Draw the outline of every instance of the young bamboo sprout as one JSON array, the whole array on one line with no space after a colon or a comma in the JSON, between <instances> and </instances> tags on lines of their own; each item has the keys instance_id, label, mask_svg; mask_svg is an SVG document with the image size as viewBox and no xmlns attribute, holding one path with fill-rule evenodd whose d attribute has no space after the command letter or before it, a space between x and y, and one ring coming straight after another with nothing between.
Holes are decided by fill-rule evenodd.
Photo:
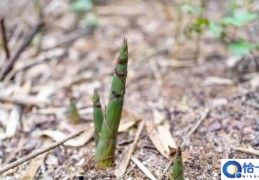
<instances>
[{"instance_id":1,"label":"young bamboo sprout","mask_svg":"<svg viewBox=\"0 0 259 180\"><path fill-rule=\"evenodd\" d=\"M79 124L80 122L80 116L77 109L75 101L72 99L70 100L69 111L70 119L73 124Z\"/></svg>"},{"instance_id":2,"label":"young bamboo sprout","mask_svg":"<svg viewBox=\"0 0 259 180\"><path fill-rule=\"evenodd\" d=\"M125 87L127 72L128 52L128 48L126 39L124 39L123 43L120 49L119 56L117 61L111 88L110 91L109 100L107 108L102 127L101 131L101 135L98 144L96 154L96 166L99 168L105 168L111 166L113 163L113 158L115 150L117 133L121 117L123 107L123 103L125 91Z\"/></svg>"},{"instance_id":3,"label":"young bamboo sprout","mask_svg":"<svg viewBox=\"0 0 259 180\"><path fill-rule=\"evenodd\" d=\"M98 144L101 132L102 125L103 121L103 114L101 105L100 101L99 96L96 90L94 91L93 100L93 118L95 129L95 140L96 146L97 148L97 144Z\"/></svg>"},{"instance_id":4,"label":"young bamboo sprout","mask_svg":"<svg viewBox=\"0 0 259 180\"><path fill-rule=\"evenodd\" d=\"M179 147L178 149L177 156L175 161L172 167L171 180L184 180L183 164L182 159L181 149Z\"/></svg>"}]
</instances>

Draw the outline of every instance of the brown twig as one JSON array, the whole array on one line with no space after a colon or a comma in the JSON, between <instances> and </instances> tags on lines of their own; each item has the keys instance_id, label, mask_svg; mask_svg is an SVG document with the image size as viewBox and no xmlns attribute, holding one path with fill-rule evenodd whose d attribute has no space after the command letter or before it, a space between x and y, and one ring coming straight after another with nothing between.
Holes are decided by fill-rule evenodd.
<instances>
[{"instance_id":1,"label":"brown twig","mask_svg":"<svg viewBox=\"0 0 259 180\"><path fill-rule=\"evenodd\" d=\"M136 133L134 140L128 151L127 152L126 150L127 154L123 154L123 156L119 163L118 164L115 170L115 174L117 178L121 178L124 174L126 171L128 165L130 161L132 155L134 151L139 138L140 138L140 136L145 124L144 120L143 119L139 126Z\"/></svg>"},{"instance_id":2,"label":"brown twig","mask_svg":"<svg viewBox=\"0 0 259 180\"><path fill-rule=\"evenodd\" d=\"M0 21L1 27L2 36L4 45L4 47L6 55L6 59L9 59L10 57L10 52L8 46L6 31L4 19L3 17Z\"/></svg>"},{"instance_id":3,"label":"brown twig","mask_svg":"<svg viewBox=\"0 0 259 180\"><path fill-rule=\"evenodd\" d=\"M46 105L47 103L47 101L38 99L36 96L27 96L29 95L21 96L9 96L2 94L0 96L0 101L13 103L18 104L29 105L41 107Z\"/></svg>"},{"instance_id":4,"label":"brown twig","mask_svg":"<svg viewBox=\"0 0 259 180\"><path fill-rule=\"evenodd\" d=\"M251 148L247 148L237 147L232 147L232 149L242 152L255 155L259 156L259 151Z\"/></svg>"},{"instance_id":5,"label":"brown twig","mask_svg":"<svg viewBox=\"0 0 259 180\"><path fill-rule=\"evenodd\" d=\"M29 44L30 42L33 38L39 31L43 26L44 24L45 23L41 22L37 24L25 38L22 44L21 45L18 49L14 56L8 62L3 68L1 71L0 76L0 80L3 80L7 74L11 71L14 65L20 56Z\"/></svg>"},{"instance_id":6,"label":"brown twig","mask_svg":"<svg viewBox=\"0 0 259 180\"><path fill-rule=\"evenodd\" d=\"M1 174L9 170L18 166L23 163L32 159L50 150L56 147L73 138L79 135L83 132L85 131L83 130L81 130L77 132L72 134L60 141L56 142L45 148L37 151L28 155L29 156L26 156L12 163L1 169L0 170L0 174Z\"/></svg>"},{"instance_id":7,"label":"brown twig","mask_svg":"<svg viewBox=\"0 0 259 180\"><path fill-rule=\"evenodd\" d=\"M190 137L197 129L204 120L205 120L209 113L209 109L206 109L204 113L202 114L200 118L189 132L185 137L181 145L182 148L184 145L186 145L186 144Z\"/></svg>"},{"instance_id":8,"label":"brown twig","mask_svg":"<svg viewBox=\"0 0 259 180\"><path fill-rule=\"evenodd\" d=\"M138 159L133 156L132 155L131 159L139 168L148 178L152 180L156 180L156 179L153 175L143 164L144 163L141 163Z\"/></svg>"}]
</instances>

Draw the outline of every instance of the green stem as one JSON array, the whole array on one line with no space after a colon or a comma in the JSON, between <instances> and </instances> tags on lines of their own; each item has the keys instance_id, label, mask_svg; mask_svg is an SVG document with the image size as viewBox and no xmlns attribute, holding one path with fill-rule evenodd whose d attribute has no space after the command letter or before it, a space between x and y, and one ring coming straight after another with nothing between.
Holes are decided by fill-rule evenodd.
<instances>
[{"instance_id":1,"label":"green stem","mask_svg":"<svg viewBox=\"0 0 259 180\"><path fill-rule=\"evenodd\" d=\"M178 152L176 153L178 153L175 161L172 167L171 180L184 180L183 164L182 159L181 149L179 148L178 147Z\"/></svg>"},{"instance_id":2,"label":"green stem","mask_svg":"<svg viewBox=\"0 0 259 180\"><path fill-rule=\"evenodd\" d=\"M70 100L69 111L70 119L73 124L79 124L80 122L80 116L77 109L76 104L74 101L75 100Z\"/></svg>"},{"instance_id":3,"label":"green stem","mask_svg":"<svg viewBox=\"0 0 259 180\"><path fill-rule=\"evenodd\" d=\"M95 140L96 146L97 148L97 144L98 144L101 132L102 125L103 121L103 114L101 105L99 96L96 90L94 91L93 100L93 110L94 108L93 114L93 118L95 129Z\"/></svg>"},{"instance_id":4,"label":"green stem","mask_svg":"<svg viewBox=\"0 0 259 180\"><path fill-rule=\"evenodd\" d=\"M120 49L119 57L118 57L115 70L111 88L109 97L109 101L103 123L101 131L101 136L97 147L96 158L96 166L99 168L105 168L111 166L113 163L114 151L115 153L116 139L117 135L123 107L124 96L125 92L125 87L127 72L128 52L128 48L126 39L124 39L123 43Z\"/></svg>"}]
</instances>

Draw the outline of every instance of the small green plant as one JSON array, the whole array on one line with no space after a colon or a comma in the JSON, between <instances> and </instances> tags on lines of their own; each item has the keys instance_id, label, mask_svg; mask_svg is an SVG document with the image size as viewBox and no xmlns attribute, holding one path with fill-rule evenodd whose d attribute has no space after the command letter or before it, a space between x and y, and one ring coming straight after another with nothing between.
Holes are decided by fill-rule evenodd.
<instances>
[{"instance_id":1,"label":"small green plant","mask_svg":"<svg viewBox=\"0 0 259 180\"><path fill-rule=\"evenodd\" d=\"M99 168L105 168L111 166L113 163L114 154L116 145L116 139L119 125L123 108L124 97L125 91L125 87L127 74L128 52L128 48L126 39L125 38L120 49L119 56L117 60L111 87L110 92L108 105L105 114L103 121L101 130L101 134L99 140L96 151L96 166Z\"/></svg>"},{"instance_id":2,"label":"small green plant","mask_svg":"<svg viewBox=\"0 0 259 180\"><path fill-rule=\"evenodd\" d=\"M238 40L235 40L229 43L228 46L229 49L234 55L241 56L241 57L246 55L250 53L253 50L259 48L259 45L258 45L254 43L249 42L242 39Z\"/></svg>"},{"instance_id":3,"label":"small green plant","mask_svg":"<svg viewBox=\"0 0 259 180\"><path fill-rule=\"evenodd\" d=\"M94 5L94 1L92 0L74 0L70 5L70 9L78 15L77 23L81 23L85 25L85 24L89 26L96 26L98 22L98 18L97 17L93 12Z\"/></svg>"},{"instance_id":4,"label":"small green plant","mask_svg":"<svg viewBox=\"0 0 259 180\"><path fill-rule=\"evenodd\" d=\"M101 131L103 120L103 113L101 105L99 96L96 90L94 92L93 99L92 97L93 101L93 118L95 129L95 139L96 147L97 147L100 137Z\"/></svg>"},{"instance_id":5,"label":"small green plant","mask_svg":"<svg viewBox=\"0 0 259 180\"><path fill-rule=\"evenodd\" d=\"M184 180L184 173L183 166L182 155L180 147L179 149L178 147L177 156L174 162L172 167L172 171L170 179L173 180Z\"/></svg>"},{"instance_id":6,"label":"small green plant","mask_svg":"<svg viewBox=\"0 0 259 180\"><path fill-rule=\"evenodd\" d=\"M74 124L79 124L81 120L80 117L79 112L78 114L78 109L77 109L75 101L72 99L70 99L69 109L69 113L70 119L73 125Z\"/></svg>"},{"instance_id":7,"label":"small green plant","mask_svg":"<svg viewBox=\"0 0 259 180\"><path fill-rule=\"evenodd\" d=\"M254 50L259 48L259 44L256 44L240 37L235 36L236 33L233 33L233 29L235 32L244 27L251 22L258 19L258 13L250 11L250 8L245 9L241 6L235 2L231 2L228 11L227 15L223 17L223 18L216 22L212 20L207 18L204 14L205 10L205 0L201 0L199 8L189 3L182 4L181 8L184 13L195 17L198 17L188 23L188 25L184 27L184 35L188 38L192 38L194 34L197 34L196 45L196 52L199 52L199 41L201 36L204 31L209 29L217 39L221 40L228 48L233 54L241 57L245 56ZM249 8L251 6L248 4Z\"/></svg>"},{"instance_id":8,"label":"small green plant","mask_svg":"<svg viewBox=\"0 0 259 180\"><path fill-rule=\"evenodd\" d=\"M193 19L184 29L184 34L189 38L190 38L196 33L198 36L202 34L204 28L208 26L209 22L209 21L205 16L204 18L204 13L206 9L206 2L205 0L201 0L200 3L200 7L196 7L193 5L188 3L184 4L183 4L181 8L184 13L191 16L195 16L196 18Z\"/></svg>"},{"instance_id":9,"label":"small green plant","mask_svg":"<svg viewBox=\"0 0 259 180\"><path fill-rule=\"evenodd\" d=\"M253 50L259 48L259 45L238 37L234 37L227 31L232 28L237 31L238 30L243 27L244 27L249 23L253 21L258 18L258 14L254 12L246 11L238 9L239 6L235 5L231 10L229 15L225 17L224 17L218 22L212 22L212 20L209 24L209 28L216 38L218 38L225 42L226 42L228 49L235 55L243 57L244 56L248 54Z\"/></svg>"},{"instance_id":10,"label":"small green plant","mask_svg":"<svg viewBox=\"0 0 259 180\"><path fill-rule=\"evenodd\" d=\"M178 60L177 55L178 57L178 51L177 47L181 47L179 38L180 36L180 32L184 34L184 36L188 39L195 37L195 50L193 58L195 62L199 58L200 50L200 43L202 34L204 27L207 27L209 23L208 19L204 17L204 13L206 9L206 1L204 0L200 0L200 5L201 6L197 7L189 3L180 3L177 8L177 23L175 37L176 45L175 56ZM183 27L182 22L184 18L182 17L185 15L189 16L187 25Z\"/></svg>"}]
</instances>

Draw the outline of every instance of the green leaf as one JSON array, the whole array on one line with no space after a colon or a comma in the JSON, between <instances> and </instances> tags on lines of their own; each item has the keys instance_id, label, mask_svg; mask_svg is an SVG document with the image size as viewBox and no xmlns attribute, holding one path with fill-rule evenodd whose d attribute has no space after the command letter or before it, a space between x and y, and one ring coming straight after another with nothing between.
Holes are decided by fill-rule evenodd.
<instances>
[{"instance_id":1,"label":"green leaf","mask_svg":"<svg viewBox=\"0 0 259 180\"><path fill-rule=\"evenodd\" d=\"M258 19L258 14L256 13L251 12L247 12L243 11L244 12L237 12L237 11L232 15L234 16L223 18L222 23L224 25L231 25L239 27L243 26L252 21L256 19L257 17Z\"/></svg>"},{"instance_id":2,"label":"green leaf","mask_svg":"<svg viewBox=\"0 0 259 180\"><path fill-rule=\"evenodd\" d=\"M207 18L199 17L198 19L197 17L195 24L199 26L204 26L202 25L207 26L209 25L209 20Z\"/></svg>"},{"instance_id":3,"label":"green leaf","mask_svg":"<svg viewBox=\"0 0 259 180\"><path fill-rule=\"evenodd\" d=\"M186 37L191 37L193 33L201 34L203 31L203 26L207 27L209 24L209 20L206 18L200 17L196 19L193 23L193 24L186 26L185 30L184 28L184 33Z\"/></svg>"},{"instance_id":4,"label":"green leaf","mask_svg":"<svg viewBox=\"0 0 259 180\"><path fill-rule=\"evenodd\" d=\"M233 54L239 56L244 56L248 54L251 50L258 48L258 45L242 40L239 40L235 41L229 44L228 47Z\"/></svg>"},{"instance_id":5,"label":"green leaf","mask_svg":"<svg viewBox=\"0 0 259 180\"><path fill-rule=\"evenodd\" d=\"M84 20L84 23L89 26L96 26L98 23L98 18L95 14L91 13L87 14L87 15Z\"/></svg>"},{"instance_id":6,"label":"green leaf","mask_svg":"<svg viewBox=\"0 0 259 180\"><path fill-rule=\"evenodd\" d=\"M224 32L224 28L219 24L218 24L211 22L209 24L209 28L212 33L213 33L215 37L220 38L221 37L223 32Z\"/></svg>"},{"instance_id":7,"label":"green leaf","mask_svg":"<svg viewBox=\"0 0 259 180\"><path fill-rule=\"evenodd\" d=\"M92 9L93 8L93 4L92 0L77 0L73 1L70 5L71 10L77 12L84 12Z\"/></svg>"},{"instance_id":8,"label":"green leaf","mask_svg":"<svg viewBox=\"0 0 259 180\"><path fill-rule=\"evenodd\" d=\"M196 14L200 11L199 8L196 7L190 4L183 4L181 7L182 11L185 13L192 14Z\"/></svg>"}]
</instances>

